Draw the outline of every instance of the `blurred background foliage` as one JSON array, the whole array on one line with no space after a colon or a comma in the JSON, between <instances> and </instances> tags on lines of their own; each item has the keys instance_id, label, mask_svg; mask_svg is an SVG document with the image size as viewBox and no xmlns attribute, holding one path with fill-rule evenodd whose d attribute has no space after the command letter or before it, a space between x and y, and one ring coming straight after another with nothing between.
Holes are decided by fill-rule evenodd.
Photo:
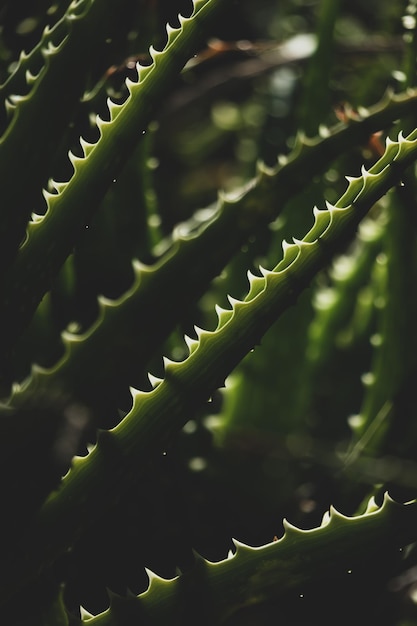
<instances>
[{"instance_id":1,"label":"blurred background foliage","mask_svg":"<svg viewBox=\"0 0 417 626\"><path fill-rule=\"evenodd\" d=\"M359 511L362 500L384 484L399 498L413 497L417 483L417 467L403 434L396 431L371 457L347 456L355 420L363 405L375 355L381 342L381 312L387 292L386 203L382 200L361 229L356 242L328 271L322 273L293 309L285 314L212 399L192 419L162 457L150 468L148 483L81 539L72 554L57 565L55 576L67 578L66 602L76 616L80 603L94 613L108 606L106 587L117 593L146 589L145 566L168 578L191 563L193 548L212 561L226 557L233 537L256 546L282 534L282 517L306 529L317 525L331 503L348 515ZM151 263L168 247L173 229L191 233L212 211L219 190L234 191L255 176L258 159L272 166L294 146L298 129L313 137L321 125L335 125L348 109L359 110L379 101L388 87L401 92L409 79L406 70L411 2L380 0L321 0L235 0L228 3L205 43L184 69L168 98L159 107L144 139L106 197L98 217L92 221L22 340L15 356L15 379L22 380L28 373L32 361L51 366L62 353L61 330L80 332L88 328L97 316L97 294L115 298L127 290L132 281L131 258ZM345 580L335 579L278 605L253 614L249 609L230 624L417 624L415 551L412 545L406 553L382 555ZM226 305L225 292L240 298L247 290L246 269L275 265L281 254L282 238L303 235L312 222L312 206L334 201L345 188L344 174L354 176L376 159L376 148L370 144L341 155L321 177L309 178L276 222L248 242L159 351L178 360L186 354L182 333L193 334L193 324L211 328L215 322L214 304ZM148 62L148 45L163 45L166 21L175 24L177 13L190 14L190 0L127 0L96 63L80 58L79 67L89 66L89 87L63 139L53 175L57 180L68 178L67 150L78 151L80 135L95 140L94 115L105 112L107 95L122 100L126 96L124 78L136 76L135 61ZM0 2L0 76L4 81L22 50L29 50L37 43L44 27L59 20L67 6L66 2L7 0ZM398 393L393 411L401 412L410 433L415 410L405 399L412 388L414 367ZM129 409L130 396L120 397L120 414ZM148 365L153 374L161 373L160 358Z\"/></svg>"}]
</instances>

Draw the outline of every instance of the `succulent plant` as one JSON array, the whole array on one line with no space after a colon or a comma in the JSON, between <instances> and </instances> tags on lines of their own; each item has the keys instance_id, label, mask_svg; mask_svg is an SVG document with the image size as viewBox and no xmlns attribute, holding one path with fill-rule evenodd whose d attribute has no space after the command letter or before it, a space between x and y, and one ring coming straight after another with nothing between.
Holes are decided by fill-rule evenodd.
<instances>
[{"instance_id":1,"label":"succulent plant","mask_svg":"<svg viewBox=\"0 0 417 626\"><path fill-rule=\"evenodd\" d=\"M0 596L4 623L56 625L222 624L317 623L416 623L411 590L417 515L413 383L416 371L416 202L415 163L417 155L414 3L408 7L403 22L406 32L395 76L403 89L394 88L383 71L352 106L331 109L331 74L340 2L321 2L315 46L287 57L289 46L241 41L206 41L227 23L249 10L245 3L209 0L173 4L178 17L162 2L77 0L38 9L36 19L19 13L21 33L27 29L40 39L15 59L20 43L6 40L14 3L3 2L0 163L1 193L1 250L0 345L3 522ZM230 167L227 141L234 133L239 141L234 178L210 160L211 150ZM295 75L281 72L297 62L304 90L297 94L288 87ZM286 139L287 147L266 141L268 125ZM384 80L392 85L382 98L375 95ZM257 93L247 87L257 80L263 81ZM192 178L178 180L185 167Z\"/></svg>"}]
</instances>

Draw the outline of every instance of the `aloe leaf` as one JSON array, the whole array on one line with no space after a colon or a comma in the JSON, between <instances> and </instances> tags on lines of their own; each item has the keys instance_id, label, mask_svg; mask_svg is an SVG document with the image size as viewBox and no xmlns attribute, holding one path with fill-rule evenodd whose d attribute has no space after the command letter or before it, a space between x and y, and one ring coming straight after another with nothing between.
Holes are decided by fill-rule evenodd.
<instances>
[{"instance_id":1,"label":"aloe leaf","mask_svg":"<svg viewBox=\"0 0 417 626\"><path fill-rule=\"evenodd\" d=\"M376 453L384 441L389 425L388 419L382 419L384 404L392 402L410 371L414 361L414 349L417 339L414 330L414 315L415 307L410 300L410 292L409 287L415 280L414 262L416 245L416 233L410 226L408 208L400 201L398 192L390 199L385 236L384 254L380 259L380 264L385 263L385 278L384 293L388 294L383 300L379 309L378 342L370 372L365 379L367 382L364 400L354 430L354 440L360 439L380 422L378 427L365 447L368 454ZM365 442L359 440L356 452L363 448Z\"/></svg>"},{"instance_id":2,"label":"aloe leaf","mask_svg":"<svg viewBox=\"0 0 417 626\"><path fill-rule=\"evenodd\" d=\"M358 296L359 290L367 284L377 255L382 250L382 240L385 224L385 219L364 221L358 234L358 247L349 256L341 255L334 264L331 270L332 286L318 289L315 295L315 303L316 315L311 324L309 332L310 337L308 358L314 369L319 368L330 358L338 333L342 333L352 316Z\"/></svg>"},{"instance_id":3,"label":"aloe leaf","mask_svg":"<svg viewBox=\"0 0 417 626\"><path fill-rule=\"evenodd\" d=\"M316 133L318 125L324 121L330 107L330 96L329 85L334 58L333 41L335 24L340 11L341 4L340 0L325 0L320 3L318 20L317 37L318 45L309 62L304 81L304 95L302 103L300 126L309 136Z\"/></svg>"},{"instance_id":4,"label":"aloe leaf","mask_svg":"<svg viewBox=\"0 0 417 626\"><path fill-rule=\"evenodd\" d=\"M326 514L320 527L309 530L302 530L284 521L284 534L280 539L256 549L234 540L235 550L225 560L215 563L197 557L195 566L185 573L171 580L165 580L148 571L149 579L149 588L136 598L130 597L123 598L110 596L111 607L101 614L83 619L82 624L94 626L120 626L126 623L134 623L141 618L155 625L194 623L196 606L195 598L203 599L208 613L206 623L219 625L239 609L262 605L269 600L277 603L292 591L298 591L300 596L309 583L323 581L333 576L355 575L355 567L360 567L366 552L367 558L383 549L403 547L416 537L417 504L413 502L401 505L386 496L381 507L377 507L373 498L369 502L365 514L347 518L333 508Z\"/></svg>"},{"instance_id":5,"label":"aloe leaf","mask_svg":"<svg viewBox=\"0 0 417 626\"><path fill-rule=\"evenodd\" d=\"M133 391L133 408L113 430L100 432L97 444L87 456L76 460L57 491L51 494L23 535L19 535L18 546L13 541L9 553L4 555L0 585L3 602L71 546L84 528L102 514L106 506L112 506L123 490L127 490L143 468L150 455L162 450L173 434L181 428L196 408L219 387L237 364L261 339L264 333L285 310L296 302L299 295L321 268L328 264L334 253L346 245L363 217L376 201L401 179L404 169L417 158L417 130L406 139L400 136L398 142L389 142L384 156L368 171L363 170L362 176L351 180L347 190L336 204L323 211L315 211L315 224L302 240L289 244L284 242L284 257L273 270L262 270L262 276L250 276L250 289L244 301L231 300L232 309L218 309L218 327L213 331L197 330L198 339L187 339L190 355L182 362L165 362L165 377L151 392Z\"/></svg>"},{"instance_id":6,"label":"aloe leaf","mask_svg":"<svg viewBox=\"0 0 417 626\"><path fill-rule=\"evenodd\" d=\"M24 237L26 226L35 205L41 199L40 190L46 183L55 154L64 130L71 119L71 115L86 85L86 75L91 64L100 52L121 5L111 0L97 1L86 0L71 3L64 17L51 29L46 29L40 42L30 54L22 53L17 69L2 88L1 96L5 97L10 119L0 141L0 184L2 191L2 217L0 229L0 256L3 274L15 255L18 246ZM19 179L24 176L24 185Z\"/></svg>"},{"instance_id":7,"label":"aloe leaf","mask_svg":"<svg viewBox=\"0 0 417 626\"><path fill-rule=\"evenodd\" d=\"M385 224L384 214L377 217L373 216L361 223L355 242L347 254L339 255L327 274L329 278L329 284L318 286L313 295L314 314L308 330L308 341L306 353L306 373L309 401L309 409L314 418L314 437L325 437L327 441L346 428L346 420L352 421L362 397L361 379L371 353L370 336L375 344L379 339L375 335L375 308L373 303L377 297L378 284L375 278L375 268L379 269L376 259L381 250ZM349 378L346 377L346 371L350 372Z\"/></svg>"},{"instance_id":8,"label":"aloe leaf","mask_svg":"<svg viewBox=\"0 0 417 626\"><path fill-rule=\"evenodd\" d=\"M415 260L417 245L417 233L416 222L413 216L416 210L416 195L415 175L408 170L404 175L401 184L391 196L386 212L387 223L384 235L384 253L380 263L384 266L385 272L384 296L380 303L379 312L378 343L371 368L365 379L367 383L363 401L359 414L355 419L353 449L349 457L350 459L365 451L369 455L378 454L385 446L393 415L392 406L407 378L416 364L415 351L417 340L414 324L417 302L415 297L410 296L410 286L416 281ZM406 37L405 74L407 84L415 83L415 64L414 58L417 42L417 25L414 17L408 22L405 16L405 22L413 26ZM409 128L413 122L411 118L403 118L400 125L404 129ZM412 15L414 10L411 5L407 9Z\"/></svg>"},{"instance_id":9,"label":"aloe leaf","mask_svg":"<svg viewBox=\"0 0 417 626\"><path fill-rule=\"evenodd\" d=\"M26 232L26 238L13 265L5 278L0 325L4 329L1 339L6 354L12 342L28 322L45 292L50 288L52 279L57 273L71 251L81 232L89 222L105 193L145 132L148 124L154 113L151 103L160 99L177 73L188 59L199 39L202 26L223 4L223 0L195 0L193 14L188 18L181 17L178 29L167 26L167 42L163 51L150 50L153 63L145 67L138 67L139 75L138 82L128 81L129 95L124 104L118 105L108 99L110 121L98 118L97 123L100 133L100 139L94 144L81 140L84 155L80 158L70 153L70 159L74 168L74 176L66 183L55 183L56 194L45 193L48 206L45 216L33 215Z\"/></svg>"},{"instance_id":10,"label":"aloe leaf","mask_svg":"<svg viewBox=\"0 0 417 626\"><path fill-rule=\"evenodd\" d=\"M38 43L28 52L22 51L18 60L17 65L13 71L0 86L0 99L4 104L8 98L18 95L23 96L31 86L28 80L28 75L34 75L40 70L44 63L44 59L42 51L44 48L62 41L68 33L68 26L67 19L70 15L76 17L79 12L79 3L75 2L70 2L66 9L61 7L61 17L52 28L50 26L46 26ZM90 0L83 0L83 7L84 11L87 4L91 4ZM9 113L13 114L13 107ZM7 104L5 108L7 111Z\"/></svg>"},{"instance_id":11,"label":"aloe leaf","mask_svg":"<svg viewBox=\"0 0 417 626\"><path fill-rule=\"evenodd\" d=\"M412 92L408 95L390 96L378 105L362 120L340 125L329 131L328 136L305 141L300 138L286 162L270 170L260 169L258 176L234 197L220 196L214 218L194 235L179 237L170 250L153 267L134 263L135 281L130 290L116 301L101 299L101 312L95 324L83 335L64 334L65 354L54 367L47 369L35 367L29 380L21 387L16 389L11 402L18 405L39 388L51 386L59 387L97 408L97 400L102 401L102 409L109 403L109 394L113 393L107 382L110 378L115 382L135 384L134 380L144 372L155 349L155 337L160 341L166 339L180 318L183 311L204 292L208 284L223 268L248 237L279 215L289 198L304 188L308 171L308 180L326 164L342 152L362 141L377 129L389 124L404 109L408 111L415 106L416 93ZM12 300L10 306L14 316L14 327L17 333L19 323L16 319L19 300ZM23 263L20 270L21 277L14 273L15 283L25 280ZM7 335L3 339L5 344L13 340L13 333L9 325ZM35 276L28 289L37 288ZM147 327L147 333L138 333L135 329ZM169 321L164 313L168 305L170 310ZM127 356L134 353L134 366ZM88 371L88 386L84 383ZM187 281L179 280L187 275Z\"/></svg>"}]
</instances>

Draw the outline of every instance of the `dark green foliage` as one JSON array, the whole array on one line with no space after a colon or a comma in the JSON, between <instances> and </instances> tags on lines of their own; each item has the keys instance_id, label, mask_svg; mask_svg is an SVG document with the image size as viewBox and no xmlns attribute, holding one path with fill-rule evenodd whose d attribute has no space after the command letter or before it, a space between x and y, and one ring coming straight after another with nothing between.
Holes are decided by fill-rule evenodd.
<instances>
[{"instance_id":1,"label":"dark green foliage","mask_svg":"<svg viewBox=\"0 0 417 626\"><path fill-rule=\"evenodd\" d=\"M417 158L415 67L415 1L403 9L389 2L258 2L223 0L75 0L64 4L0 2L0 99L0 261L0 485L2 504L0 583L0 624L53 626L226 625L377 624L407 626L417 623L415 596L417 482L415 410L417 279L415 162Z\"/></svg>"}]
</instances>

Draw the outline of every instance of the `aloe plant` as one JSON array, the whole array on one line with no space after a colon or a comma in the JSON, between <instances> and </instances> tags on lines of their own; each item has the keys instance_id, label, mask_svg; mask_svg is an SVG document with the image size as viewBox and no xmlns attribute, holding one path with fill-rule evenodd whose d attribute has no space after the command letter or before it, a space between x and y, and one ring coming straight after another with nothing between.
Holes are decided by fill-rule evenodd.
<instances>
[{"instance_id":1,"label":"aloe plant","mask_svg":"<svg viewBox=\"0 0 417 626\"><path fill-rule=\"evenodd\" d=\"M285 56L301 39L265 46L268 28L247 3L207 0L172 5L90 0L77 0L35 16L14 16L12 3L3 3L0 168L2 197L0 243L2 265L0 305L3 523L0 596L2 620L7 624L120 625L152 624L319 623L416 624L413 591L417 511L414 410L416 275L415 163L417 154L414 3L394 18L384 2L380 18L392 24L393 51L386 49L390 70L367 50L357 95L339 108L332 83L336 70L342 73L341 92L352 81L344 55L363 50L341 46L338 28L354 29L340 3L321 2L316 13L283 2L282 24L315 22L316 42L294 60ZM16 21L18 34L44 25L40 39L20 53L9 32ZM232 177L229 150L231 137L236 143ZM271 20L278 10L265 3L264 12Z\"/></svg>"}]
</instances>

